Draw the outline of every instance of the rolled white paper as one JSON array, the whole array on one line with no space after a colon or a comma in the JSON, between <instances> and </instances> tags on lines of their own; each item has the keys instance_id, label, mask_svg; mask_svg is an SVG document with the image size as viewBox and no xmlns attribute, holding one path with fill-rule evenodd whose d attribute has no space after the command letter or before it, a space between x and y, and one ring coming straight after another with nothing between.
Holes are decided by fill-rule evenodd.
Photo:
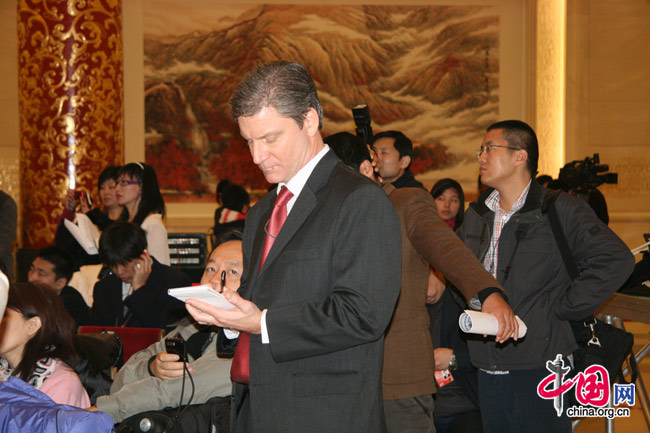
<instances>
[{"instance_id":1,"label":"rolled white paper","mask_svg":"<svg viewBox=\"0 0 650 433\"><path fill-rule=\"evenodd\" d=\"M0 271L0 318L4 313L5 307L7 302L9 285L9 281L5 274Z\"/></svg>"},{"instance_id":2,"label":"rolled white paper","mask_svg":"<svg viewBox=\"0 0 650 433\"><path fill-rule=\"evenodd\" d=\"M462 331L466 333L496 335L498 331L498 321L496 317L490 314L471 310L466 310L459 316L459 325ZM519 324L519 333L518 338L524 337L527 331L527 328L523 321L517 316L515 317Z\"/></svg>"}]
</instances>

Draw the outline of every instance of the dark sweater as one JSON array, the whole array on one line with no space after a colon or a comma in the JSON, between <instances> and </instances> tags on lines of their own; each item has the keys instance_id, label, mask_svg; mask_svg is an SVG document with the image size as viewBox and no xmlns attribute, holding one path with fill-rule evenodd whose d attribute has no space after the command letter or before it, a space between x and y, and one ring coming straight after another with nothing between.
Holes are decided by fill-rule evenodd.
<instances>
[{"instance_id":1,"label":"dark sweater","mask_svg":"<svg viewBox=\"0 0 650 433\"><path fill-rule=\"evenodd\" d=\"M415 187L424 189L424 186L419 181L418 182L410 171L411 170L406 170L404 174L394 181L392 183L395 188Z\"/></svg>"}]
</instances>

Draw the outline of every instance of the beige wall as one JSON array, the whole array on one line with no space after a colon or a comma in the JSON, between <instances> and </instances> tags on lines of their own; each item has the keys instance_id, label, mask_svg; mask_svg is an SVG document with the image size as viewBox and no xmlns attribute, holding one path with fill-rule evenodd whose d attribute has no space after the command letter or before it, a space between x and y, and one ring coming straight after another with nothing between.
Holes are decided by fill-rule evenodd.
<instances>
[{"instance_id":1,"label":"beige wall","mask_svg":"<svg viewBox=\"0 0 650 433\"><path fill-rule=\"evenodd\" d=\"M567 161L581 159L599 152L601 163L608 164L611 170L619 173L619 184L600 187L606 197L610 215L610 225L631 248L644 243L642 234L650 231L650 58L648 51L650 40L650 0L572 0L568 2L567 63Z\"/></svg>"},{"instance_id":2,"label":"beige wall","mask_svg":"<svg viewBox=\"0 0 650 433\"><path fill-rule=\"evenodd\" d=\"M599 151L602 160L619 173L619 186L602 188L609 202L613 228L631 246L640 245L642 231L650 232L650 103L650 57L646 54L650 40L650 2L646 0L568 0L567 16L566 147L566 161L581 158ZM15 2L0 1L0 126L0 187L18 197L18 162L19 146L17 84L17 31ZM509 62L507 81L511 88L501 96L506 108L500 113L501 117L519 117L529 120L534 114L536 102L532 83L534 59L531 46L524 43L524 37L530 40L530 28L535 16L535 0L498 1L510 22L517 22L518 36L502 39L504 65ZM124 0L125 102L125 160L144 160L144 117L142 49L142 0ZM203 231L209 225L214 206L210 205L183 207L171 205L168 222L170 231ZM416 1L409 4L431 4L439 1ZM463 3L484 3L489 0L474 0ZM379 4L397 3L393 1L375 1ZM345 3L366 3L359 0Z\"/></svg>"}]
</instances>

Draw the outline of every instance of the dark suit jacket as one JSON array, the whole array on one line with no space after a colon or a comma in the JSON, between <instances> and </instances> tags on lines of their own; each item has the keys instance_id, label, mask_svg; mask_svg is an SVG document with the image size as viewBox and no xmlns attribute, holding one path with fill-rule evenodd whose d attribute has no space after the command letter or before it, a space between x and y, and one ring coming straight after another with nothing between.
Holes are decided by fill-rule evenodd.
<instances>
[{"instance_id":1,"label":"dark suit jacket","mask_svg":"<svg viewBox=\"0 0 650 433\"><path fill-rule=\"evenodd\" d=\"M250 403L253 427L256 432L385 432L380 381L384 332L392 314L400 284L400 240L399 223L390 201L376 184L340 164L332 152L328 152L317 165L296 201L259 274L258 270L265 235L264 226L270 215L276 196L275 190L263 198L248 214L243 240L245 279L239 292L262 309L268 309L266 320L271 344L261 344L261 335L250 335ZM234 394L241 388L234 386Z\"/></svg>"},{"instance_id":2,"label":"dark suit jacket","mask_svg":"<svg viewBox=\"0 0 650 433\"><path fill-rule=\"evenodd\" d=\"M134 292L122 302L122 280L113 273L95 284L93 296L94 300L91 315L92 324L102 326L118 326L163 328L174 323L187 315L184 303L168 295L166 291L170 288L190 286L192 282L190 278L182 272L160 263L152 257L153 261L151 273L144 286ZM125 304L129 309L131 314L125 317L123 312Z\"/></svg>"},{"instance_id":3,"label":"dark suit jacket","mask_svg":"<svg viewBox=\"0 0 650 433\"><path fill-rule=\"evenodd\" d=\"M78 326L88 325L90 322L90 310L83 297L77 290L70 286L65 286L62 290L59 295L63 303L66 310L75 321Z\"/></svg>"}]
</instances>

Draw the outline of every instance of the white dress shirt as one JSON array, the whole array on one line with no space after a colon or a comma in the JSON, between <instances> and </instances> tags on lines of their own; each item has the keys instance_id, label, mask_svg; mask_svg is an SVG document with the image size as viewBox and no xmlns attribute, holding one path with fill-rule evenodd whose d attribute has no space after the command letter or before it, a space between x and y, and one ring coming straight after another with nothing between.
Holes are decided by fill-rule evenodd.
<instances>
[{"instance_id":1,"label":"white dress shirt","mask_svg":"<svg viewBox=\"0 0 650 433\"><path fill-rule=\"evenodd\" d=\"M282 186L286 186L293 196L287 204L287 218L291 211L298 197L302 191L307 181L318 163L325 155L329 151L329 147L325 143L323 149L308 162L286 183L282 182L277 185L277 193L279 193ZM267 309L264 309L262 313L261 322L261 335L263 344L269 344L269 339L266 323L266 317ZM239 332L226 329L224 331L226 336L231 339L238 337Z\"/></svg>"}]
</instances>

